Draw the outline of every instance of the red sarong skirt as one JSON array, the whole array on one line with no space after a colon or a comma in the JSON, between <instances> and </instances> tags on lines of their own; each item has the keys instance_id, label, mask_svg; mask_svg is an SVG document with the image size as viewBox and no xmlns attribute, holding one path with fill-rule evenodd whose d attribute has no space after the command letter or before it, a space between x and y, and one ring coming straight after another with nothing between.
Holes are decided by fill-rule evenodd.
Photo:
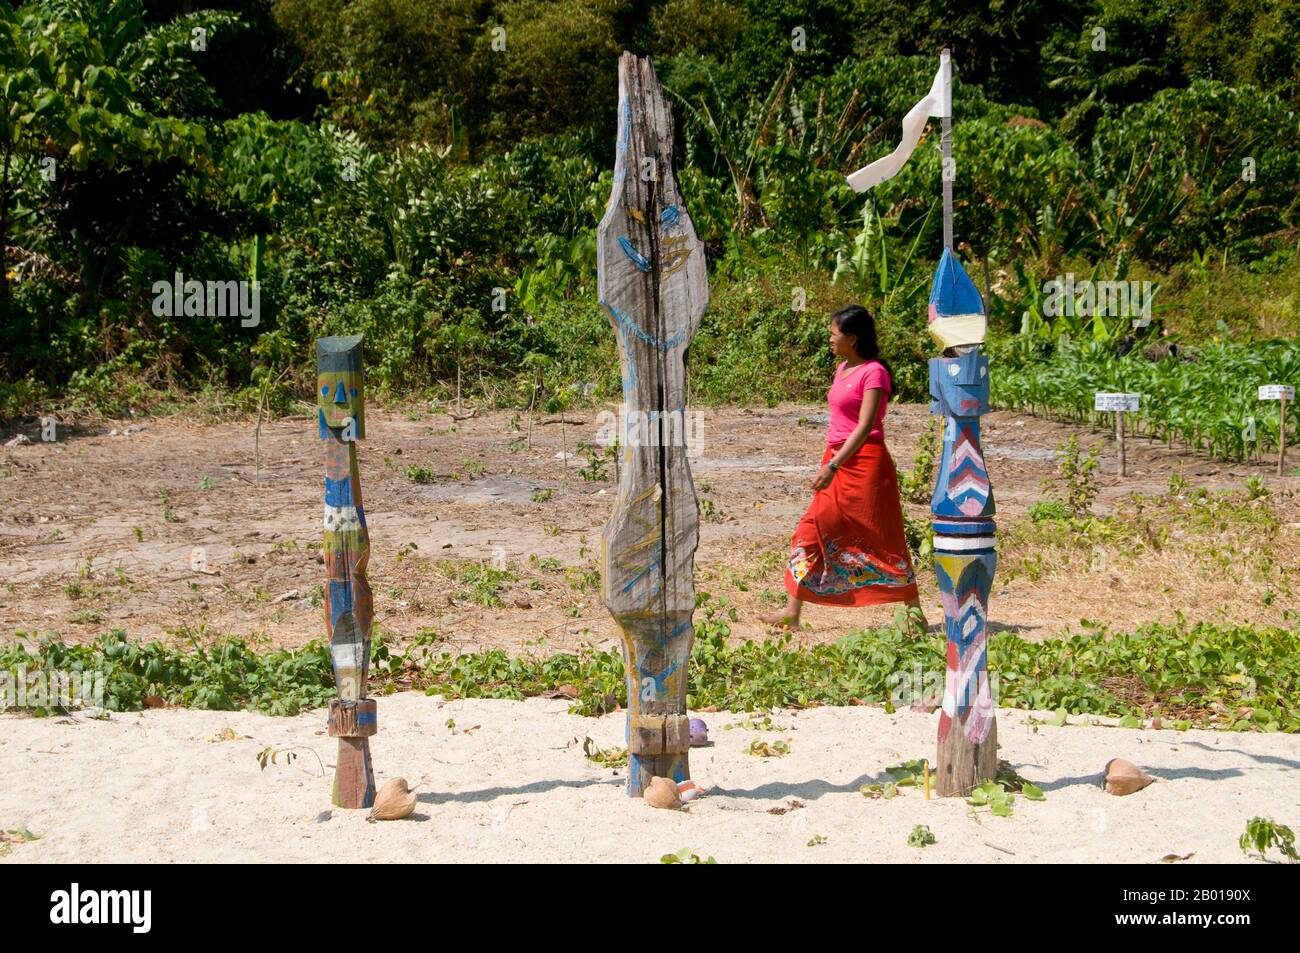
<instances>
[{"instance_id":1,"label":"red sarong skirt","mask_svg":"<svg viewBox=\"0 0 1300 953\"><path fill-rule=\"evenodd\" d=\"M840 466L827 489L818 491L794 532L785 580L787 591L798 599L825 605L860 606L911 600L918 596L915 576L905 537L900 492L895 465L882 440L868 440L855 455ZM822 459L823 467L838 450L838 446L828 447Z\"/></svg>"}]
</instances>

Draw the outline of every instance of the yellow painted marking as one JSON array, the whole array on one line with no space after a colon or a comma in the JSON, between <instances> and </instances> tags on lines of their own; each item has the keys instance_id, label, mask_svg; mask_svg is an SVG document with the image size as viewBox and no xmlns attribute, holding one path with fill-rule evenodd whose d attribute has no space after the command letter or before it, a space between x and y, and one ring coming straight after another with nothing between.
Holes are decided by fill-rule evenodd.
<instances>
[{"instance_id":1,"label":"yellow painted marking","mask_svg":"<svg viewBox=\"0 0 1300 953\"><path fill-rule=\"evenodd\" d=\"M662 490L658 482L655 483L641 492L629 500L629 504L634 504L639 503L653 496L656 500L662 496Z\"/></svg>"},{"instance_id":2,"label":"yellow painted marking","mask_svg":"<svg viewBox=\"0 0 1300 953\"><path fill-rule=\"evenodd\" d=\"M661 278L670 276L682 267L690 257L691 252L687 236L672 236L664 239L662 247L662 271Z\"/></svg>"},{"instance_id":3,"label":"yellow painted marking","mask_svg":"<svg viewBox=\"0 0 1300 953\"><path fill-rule=\"evenodd\" d=\"M972 562L976 561L977 557L969 555L945 555L936 556L936 561L955 583L959 579L961 574Z\"/></svg>"}]
</instances>

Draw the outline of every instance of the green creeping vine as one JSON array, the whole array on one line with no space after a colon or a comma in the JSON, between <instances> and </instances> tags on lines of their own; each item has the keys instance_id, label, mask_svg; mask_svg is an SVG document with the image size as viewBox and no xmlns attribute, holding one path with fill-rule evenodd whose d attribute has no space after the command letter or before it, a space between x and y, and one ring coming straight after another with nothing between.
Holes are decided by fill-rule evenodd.
<instances>
[{"instance_id":1,"label":"green creeping vine","mask_svg":"<svg viewBox=\"0 0 1300 953\"><path fill-rule=\"evenodd\" d=\"M1206 727L1231 730L1300 731L1300 630L1244 625L1187 624L1181 621L1118 634L1096 626L1034 644L1006 634L989 641L999 706L1118 718L1136 728L1148 717L1161 717L1170 728ZM687 698L691 707L743 711L823 705L882 704L888 708L942 695L943 640L910 637L901 616L892 627L856 632L833 644L794 648L790 638L734 644L730 638L735 612L724 600L702 595ZM328 650L316 641L298 649L258 653L237 638L182 650L130 641L116 629L87 644L72 645L50 637L27 649L21 641L0 647L0 671L13 683L17 672L98 672L104 674L104 708L112 711L139 710L152 695L179 706L219 710L248 709L278 716L323 706L334 691ZM378 633L372 644L372 693L417 689L442 696L519 699L557 690L574 698L573 712L595 716L626 703L625 676L620 652L586 648L573 653L511 655L500 650L458 655L434 652L428 644L391 645L392 634ZM30 704L32 714L50 714L57 706Z\"/></svg>"}]
</instances>

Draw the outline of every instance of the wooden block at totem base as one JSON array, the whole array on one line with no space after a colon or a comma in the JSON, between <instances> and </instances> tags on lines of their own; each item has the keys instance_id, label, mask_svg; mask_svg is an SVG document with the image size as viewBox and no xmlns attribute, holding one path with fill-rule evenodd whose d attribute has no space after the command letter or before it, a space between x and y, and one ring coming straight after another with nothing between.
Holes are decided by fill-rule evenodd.
<instances>
[{"instance_id":1,"label":"wooden block at totem base","mask_svg":"<svg viewBox=\"0 0 1300 953\"><path fill-rule=\"evenodd\" d=\"M616 158L612 193L598 230L598 296L619 343L624 402L618 496L601 540L603 601L621 628L628 680L630 757L628 795L640 796L652 777L689 778L686 694L686 673L693 641L693 561L698 541L698 503L687 457L685 354L708 301L704 251L679 193L672 162L673 118L650 61L625 52L620 58ZM636 718L663 718L663 728L631 729Z\"/></svg>"},{"instance_id":2,"label":"wooden block at totem base","mask_svg":"<svg viewBox=\"0 0 1300 953\"><path fill-rule=\"evenodd\" d=\"M629 715L628 724L629 753L640 755L656 755L680 753L689 750L689 719L687 715L650 715Z\"/></svg>"},{"instance_id":3,"label":"wooden block at totem base","mask_svg":"<svg viewBox=\"0 0 1300 953\"><path fill-rule=\"evenodd\" d=\"M376 794L370 757L368 737L340 737L333 793L334 806L344 809L360 809L373 807Z\"/></svg>"},{"instance_id":4,"label":"wooden block at totem base","mask_svg":"<svg viewBox=\"0 0 1300 953\"><path fill-rule=\"evenodd\" d=\"M348 738L373 736L377 731L377 700L368 698L349 703L336 698L329 701L328 734L332 737Z\"/></svg>"},{"instance_id":5,"label":"wooden block at totem base","mask_svg":"<svg viewBox=\"0 0 1300 953\"><path fill-rule=\"evenodd\" d=\"M666 716L664 728L664 746L663 750L667 753L684 752L688 751L690 747L690 738L689 717L685 714Z\"/></svg>"},{"instance_id":6,"label":"wooden block at totem base","mask_svg":"<svg viewBox=\"0 0 1300 953\"><path fill-rule=\"evenodd\" d=\"M979 784L996 777L998 765L997 746L997 728L995 720L991 725L985 738L980 744L971 744L956 724L939 743L938 760L935 776L936 794L940 797L958 796L965 797Z\"/></svg>"}]
</instances>

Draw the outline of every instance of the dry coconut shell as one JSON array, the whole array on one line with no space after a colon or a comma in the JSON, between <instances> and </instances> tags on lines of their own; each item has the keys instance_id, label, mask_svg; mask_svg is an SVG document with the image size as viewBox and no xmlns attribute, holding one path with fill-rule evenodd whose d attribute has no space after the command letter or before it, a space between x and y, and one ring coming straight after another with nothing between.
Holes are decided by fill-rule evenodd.
<instances>
[{"instance_id":1,"label":"dry coconut shell","mask_svg":"<svg viewBox=\"0 0 1300 953\"><path fill-rule=\"evenodd\" d=\"M1141 790L1153 782L1154 778L1147 774L1140 768L1125 759L1115 758L1108 762L1105 768L1105 788L1108 793L1119 796L1131 794Z\"/></svg>"},{"instance_id":2,"label":"dry coconut shell","mask_svg":"<svg viewBox=\"0 0 1300 953\"><path fill-rule=\"evenodd\" d=\"M373 807L367 818L371 821L380 820L397 820L409 816L413 811L417 802L417 795L409 788L404 778L396 778L386 783L377 794Z\"/></svg>"},{"instance_id":3,"label":"dry coconut shell","mask_svg":"<svg viewBox=\"0 0 1300 953\"><path fill-rule=\"evenodd\" d=\"M663 777L654 777L643 793L643 799L653 807L665 809L680 809L682 804L680 795L676 784L670 779Z\"/></svg>"}]
</instances>

